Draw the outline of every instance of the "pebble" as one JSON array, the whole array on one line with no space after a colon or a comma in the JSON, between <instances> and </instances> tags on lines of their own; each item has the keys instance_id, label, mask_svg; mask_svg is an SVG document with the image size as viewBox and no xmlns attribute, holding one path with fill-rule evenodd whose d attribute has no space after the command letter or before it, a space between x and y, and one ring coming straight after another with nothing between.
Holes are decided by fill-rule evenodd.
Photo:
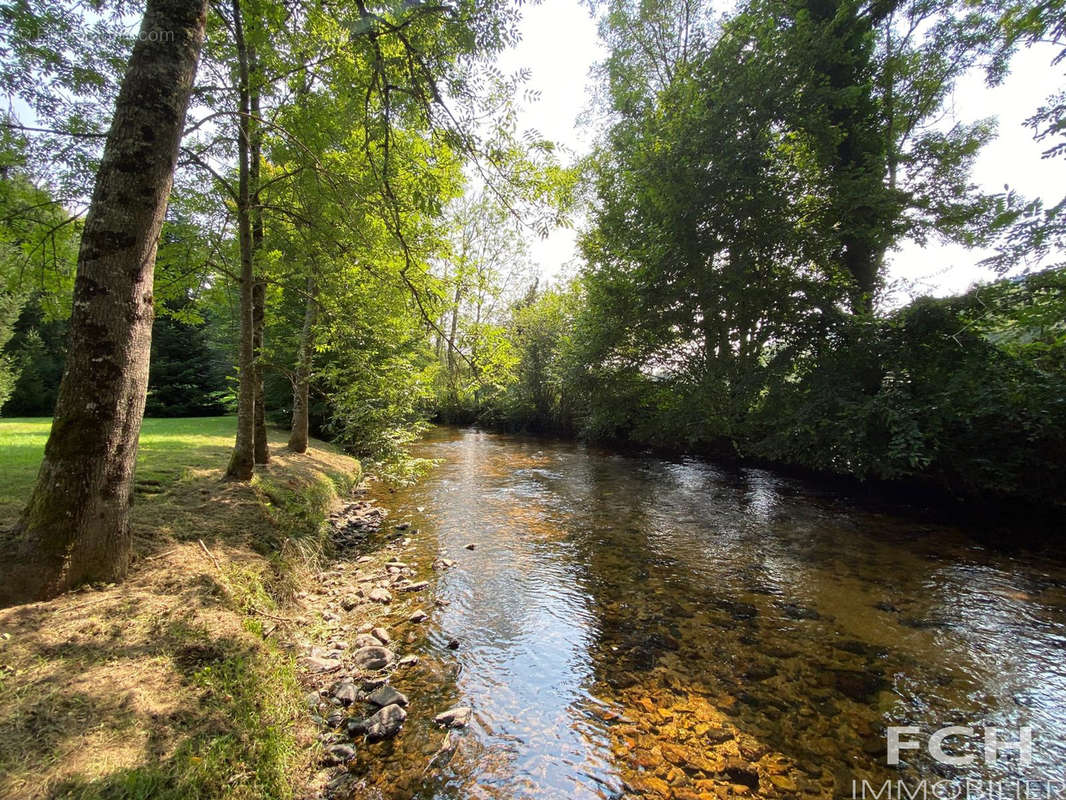
<instances>
[{"instance_id":1,"label":"pebble","mask_svg":"<svg viewBox=\"0 0 1066 800\"><path fill-rule=\"evenodd\" d=\"M466 549L469 550L475 550L477 546L476 543L470 543L466 545Z\"/></svg>"},{"instance_id":2,"label":"pebble","mask_svg":"<svg viewBox=\"0 0 1066 800\"><path fill-rule=\"evenodd\" d=\"M448 649L456 650L460 648L460 640L452 638L447 644Z\"/></svg>"},{"instance_id":3,"label":"pebble","mask_svg":"<svg viewBox=\"0 0 1066 800\"><path fill-rule=\"evenodd\" d=\"M371 633L381 644L386 645L390 643L391 639L390 634L381 626L372 628Z\"/></svg>"},{"instance_id":4,"label":"pebble","mask_svg":"<svg viewBox=\"0 0 1066 800\"><path fill-rule=\"evenodd\" d=\"M429 581L420 581L418 582L410 583L402 587L403 591L412 592L421 591L429 586Z\"/></svg>"},{"instance_id":5,"label":"pebble","mask_svg":"<svg viewBox=\"0 0 1066 800\"><path fill-rule=\"evenodd\" d=\"M418 657L414 655L406 655L398 660L397 665L399 667L407 667L415 665L418 663Z\"/></svg>"},{"instance_id":6,"label":"pebble","mask_svg":"<svg viewBox=\"0 0 1066 800\"><path fill-rule=\"evenodd\" d=\"M415 623L421 622L425 620L428 616L425 611L421 609L417 609L409 615L408 620Z\"/></svg>"}]
</instances>

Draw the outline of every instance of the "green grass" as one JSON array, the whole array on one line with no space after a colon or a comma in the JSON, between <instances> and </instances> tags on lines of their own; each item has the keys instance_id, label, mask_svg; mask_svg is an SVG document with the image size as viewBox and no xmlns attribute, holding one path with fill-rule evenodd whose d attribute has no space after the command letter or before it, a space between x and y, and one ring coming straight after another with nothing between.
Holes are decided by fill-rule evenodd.
<instances>
[{"instance_id":1,"label":"green grass","mask_svg":"<svg viewBox=\"0 0 1066 800\"><path fill-rule=\"evenodd\" d=\"M271 464L259 468L250 484L221 480L235 434L235 418L146 419L141 430L132 518L135 558L126 582L68 594L44 604L0 610L0 630L12 635L0 641L0 799L160 800L288 800L314 770L315 746L292 656L273 636L265 635L263 621L293 613L284 605L323 546L329 508L361 476L358 462L314 439L305 455L286 451L284 431L271 431ZM0 419L0 530L15 520L33 485L50 427L49 419Z\"/></svg>"},{"instance_id":2,"label":"green grass","mask_svg":"<svg viewBox=\"0 0 1066 800\"><path fill-rule=\"evenodd\" d=\"M145 419L142 426L135 480L149 493L154 486L166 486L182 478L187 468L212 465L224 466L232 447L237 420L233 417L211 417L207 418ZM34 484L51 425L51 418L0 418L0 453L2 460L0 471L0 526L13 523Z\"/></svg>"}]
</instances>

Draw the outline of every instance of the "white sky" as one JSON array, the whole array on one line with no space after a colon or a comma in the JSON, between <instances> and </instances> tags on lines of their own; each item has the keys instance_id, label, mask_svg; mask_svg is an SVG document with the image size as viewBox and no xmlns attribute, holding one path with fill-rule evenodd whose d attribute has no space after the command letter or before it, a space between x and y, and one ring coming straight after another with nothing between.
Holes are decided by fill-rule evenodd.
<instances>
[{"instance_id":1,"label":"white sky","mask_svg":"<svg viewBox=\"0 0 1066 800\"><path fill-rule=\"evenodd\" d=\"M499 64L506 72L528 66L532 71L530 87L541 91L541 100L525 110L519 127L531 127L582 156L589 151L593 132L578 127L577 117L588 108L592 66L606 55L588 11L575 0L544 0L540 5L525 6L521 44L501 57ZM999 121L999 137L981 153L972 177L989 191L1001 191L1005 183L1028 197L1041 197L1048 203L1057 202L1066 190L1066 159L1041 160L1041 147L1022 124L1062 82L1062 67L1049 67L1056 48L1043 47L1021 52L1012 64L1012 73L1000 88L987 89L980 74L967 78L956 90L953 112L958 120L969 121L994 115ZM930 242L924 249L908 242L890 256L889 281L903 280L913 283L913 288L901 290L902 296L922 294L947 295L965 290L971 283L992 277L991 273L976 266L983 254L963 248ZM555 277L566 264L576 261L575 230L559 230L547 239L531 242L531 255L545 278Z\"/></svg>"}]
</instances>

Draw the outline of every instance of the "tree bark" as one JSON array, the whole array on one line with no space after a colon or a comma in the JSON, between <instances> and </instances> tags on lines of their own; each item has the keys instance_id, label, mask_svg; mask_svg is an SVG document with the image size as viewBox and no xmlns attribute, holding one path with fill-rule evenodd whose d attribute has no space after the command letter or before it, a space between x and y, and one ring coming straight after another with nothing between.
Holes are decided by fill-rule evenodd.
<instances>
[{"instance_id":1,"label":"tree bark","mask_svg":"<svg viewBox=\"0 0 1066 800\"><path fill-rule=\"evenodd\" d=\"M307 281L305 313L300 342L299 358L294 386L294 393L292 427L288 446L293 452L302 453L307 450L309 433L309 383L312 365L314 341L314 329L317 319L317 311L316 288L313 276L308 276Z\"/></svg>"},{"instance_id":2,"label":"tree bark","mask_svg":"<svg viewBox=\"0 0 1066 800\"><path fill-rule=\"evenodd\" d=\"M264 229L262 207L259 193L262 140L262 127L259 123L260 111L261 76L255 48L249 45L248 50L251 117L249 121L250 143L250 157L249 170L253 265L257 274L253 289L253 312L254 406L254 464L268 464L270 459L265 416L265 403L263 381L263 355L265 315L266 283L264 277L256 267L264 236Z\"/></svg>"},{"instance_id":3,"label":"tree bark","mask_svg":"<svg viewBox=\"0 0 1066 800\"><path fill-rule=\"evenodd\" d=\"M240 317L240 332L238 356L239 381L238 386L238 422L234 449L226 473L227 478L238 480L250 480L254 473L255 375L253 306L254 272L250 207L250 103L248 54L244 38L240 0L233 0L232 5L235 43L238 57L238 89L239 103L238 126L238 193L237 206L238 234L241 266L239 311Z\"/></svg>"},{"instance_id":4,"label":"tree bark","mask_svg":"<svg viewBox=\"0 0 1066 800\"><path fill-rule=\"evenodd\" d=\"M262 353L265 318L265 281L255 280L253 287L253 352L254 374L254 464L268 464L270 459L265 416L265 403L263 381Z\"/></svg>"},{"instance_id":5,"label":"tree bark","mask_svg":"<svg viewBox=\"0 0 1066 800\"><path fill-rule=\"evenodd\" d=\"M139 35L126 69L100 163L80 245L74 291L69 349L51 430L37 482L16 529L17 559L13 576L0 590L9 599L48 598L86 581L121 580L127 572L131 548L128 516L139 436L146 396L153 317L153 284L156 253L205 28L206 0L148 0Z\"/></svg>"}]
</instances>

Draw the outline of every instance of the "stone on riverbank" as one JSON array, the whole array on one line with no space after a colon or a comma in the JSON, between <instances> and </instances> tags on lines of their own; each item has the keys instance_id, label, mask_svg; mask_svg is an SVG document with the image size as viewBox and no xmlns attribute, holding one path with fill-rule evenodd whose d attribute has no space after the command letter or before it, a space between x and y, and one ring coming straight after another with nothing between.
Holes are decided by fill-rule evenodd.
<instances>
[{"instance_id":1,"label":"stone on riverbank","mask_svg":"<svg viewBox=\"0 0 1066 800\"><path fill-rule=\"evenodd\" d=\"M385 707L395 704L403 706L408 706L408 699L405 695L386 683L377 689L368 696L368 701L373 704L380 707Z\"/></svg>"},{"instance_id":2,"label":"stone on riverbank","mask_svg":"<svg viewBox=\"0 0 1066 800\"><path fill-rule=\"evenodd\" d=\"M376 587L370 591L368 596L369 600L386 604L391 603L392 599L392 594L386 589L382 587Z\"/></svg>"},{"instance_id":3,"label":"stone on riverbank","mask_svg":"<svg viewBox=\"0 0 1066 800\"><path fill-rule=\"evenodd\" d=\"M395 659L394 653L387 648L380 646L367 646L355 650L352 654L353 665L362 670L375 671L383 669L390 665Z\"/></svg>"}]
</instances>

